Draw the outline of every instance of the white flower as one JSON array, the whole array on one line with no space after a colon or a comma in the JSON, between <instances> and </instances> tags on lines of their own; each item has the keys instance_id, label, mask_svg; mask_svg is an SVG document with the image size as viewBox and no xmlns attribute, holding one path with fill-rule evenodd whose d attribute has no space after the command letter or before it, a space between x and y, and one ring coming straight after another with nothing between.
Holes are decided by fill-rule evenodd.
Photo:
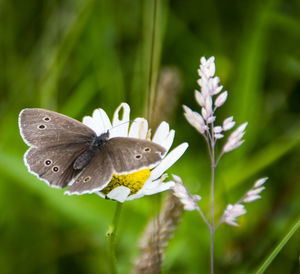
<instances>
[{"instance_id":1,"label":"white flower","mask_svg":"<svg viewBox=\"0 0 300 274\"><path fill-rule=\"evenodd\" d=\"M158 127L151 141L160 145L166 149L166 153L164 155L162 160L150 171L150 175L143 185L135 194L131 194L131 189L126 186L117 186L110 190L106 195L108 198L122 202L142 197L146 195L150 195L167 190L175 185L174 181L163 182L164 178L163 173L179 159L188 147L188 143L183 143L168 153L174 139L175 131L170 129L168 123L162 122ZM109 138L120 137L130 137L143 139L147 139L148 127L148 123L146 119L142 118L136 118L130 127L130 120L129 116L130 112L130 108L128 104L122 103L116 110L114 114L112 123L103 109L96 109L93 113L92 117L88 116L83 118L83 123L95 131L98 136L109 130ZM97 192L98 195L105 198L104 194L100 192ZM121 117L119 116L123 113Z\"/></svg>"},{"instance_id":2,"label":"white flower","mask_svg":"<svg viewBox=\"0 0 300 274\"><path fill-rule=\"evenodd\" d=\"M201 200L201 197L198 195L190 195L187 190L184 186L181 178L180 177L173 174L173 177L175 181L175 185L172 187L173 193L181 202L184 207L185 210L188 211L192 211L198 209L199 207L197 204L197 202Z\"/></svg>"},{"instance_id":3,"label":"white flower","mask_svg":"<svg viewBox=\"0 0 300 274\"><path fill-rule=\"evenodd\" d=\"M230 225L234 226L238 226L236 218L246 213L247 212L244 206L244 205L238 203L233 205L229 204L226 208L223 215L222 222L225 222Z\"/></svg>"}]
</instances>

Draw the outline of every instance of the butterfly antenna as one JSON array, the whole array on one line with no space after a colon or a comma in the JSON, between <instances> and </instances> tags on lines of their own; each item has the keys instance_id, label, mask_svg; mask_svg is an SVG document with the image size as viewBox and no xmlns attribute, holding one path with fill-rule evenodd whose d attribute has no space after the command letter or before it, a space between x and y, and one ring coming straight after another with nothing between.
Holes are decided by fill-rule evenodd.
<instances>
[{"instance_id":1,"label":"butterfly antenna","mask_svg":"<svg viewBox=\"0 0 300 274\"><path fill-rule=\"evenodd\" d=\"M109 129L108 131L112 129L116 128L125 124L130 123L137 122L134 120L130 120L125 122L124 122L114 126Z\"/></svg>"}]
</instances>

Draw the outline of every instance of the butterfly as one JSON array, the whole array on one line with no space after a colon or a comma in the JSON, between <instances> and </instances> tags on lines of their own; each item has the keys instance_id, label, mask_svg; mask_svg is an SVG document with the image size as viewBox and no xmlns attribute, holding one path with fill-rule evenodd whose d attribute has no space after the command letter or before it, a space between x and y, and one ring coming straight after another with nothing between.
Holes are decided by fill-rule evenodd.
<instances>
[{"instance_id":1,"label":"butterfly","mask_svg":"<svg viewBox=\"0 0 300 274\"><path fill-rule=\"evenodd\" d=\"M160 162L166 151L162 146L150 141L136 138L122 137L109 138L109 131L103 133L98 136L92 129L80 122L67 116L48 110L36 108L28 108L22 110L19 115L19 127L21 135L26 144L31 147L26 152L24 156L24 161L29 171L48 184L52 187L63 188L69 186L67 194L77 194L92 193L100 191L106 187L112 178L114 174L122 175L131 173L148 168L152 168Z\"/></svg>"}]
</instances>

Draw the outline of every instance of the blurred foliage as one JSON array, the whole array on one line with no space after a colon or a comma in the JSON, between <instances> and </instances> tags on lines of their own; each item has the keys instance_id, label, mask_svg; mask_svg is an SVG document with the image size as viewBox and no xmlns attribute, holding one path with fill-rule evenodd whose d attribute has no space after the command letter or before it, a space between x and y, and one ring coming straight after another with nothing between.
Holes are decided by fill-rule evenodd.
<instances>
[{"instance_id":1,"label":"blurred foliage","mask_svg":"<svg viewBox=\"0 0 300 274\"><path fill-rule=\"evenodd\" d=\"M27 148L19 135L17 119L19 111L26 107L42 107L58 111L80 120L98 107L105 109L110 116L121 102L126 101L131 105L131 117L144 116L147 96L152 17L152 1L63 0L0 0L0 7L0 181L0 268L2 273L108 273L105 233L113 216L115 203L92 195L73 197L64 196L62 191L50 188L27 172L21 157ZM176 99L178 103L168 121L176 131L175 145L187 140L190 145L188 152L169 171L180 175L191 192L202 195L201 207L208 213L209 195L209 163L205 144L201 137L183 118L181 105L186 104L197 110L193 95L196 84L200 56L215 56L218 75L224 88L229 90L229 100L218 113L219 121L233 114L238 123L249 121L245 143L240 149L225 156L217 171L216 213L221 214L227 203L233 203L252 185L256 178L270 176L263 199L247 206L248 213L239 220L240 226L236 228L223 225L216 233L216 273L250 273L257 269L299 218L300 134L300 2L296 0L238 1L186 1L161 1L158 27L160 68L171 66L180 71L182 88ZM187 212L168 247L164 263L164 273L208 273L209 251L208 230L196 212ZM152 196L126 203L123 208L117 237L118 245L117 256L120 273L130 273L134 259L138 254L138 240L149 218L155 214ZM265 273L296 273L299 268L300 236L298 231L287 243ZM166 96L164 104L167 109L169 100Z\"/></svg>"}]
</instances>

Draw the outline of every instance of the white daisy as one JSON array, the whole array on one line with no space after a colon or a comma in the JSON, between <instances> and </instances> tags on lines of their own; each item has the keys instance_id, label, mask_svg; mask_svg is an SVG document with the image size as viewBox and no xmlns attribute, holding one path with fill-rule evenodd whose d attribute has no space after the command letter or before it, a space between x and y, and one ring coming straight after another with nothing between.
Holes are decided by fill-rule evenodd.
<instances>
[{"instance_id":1,"label":"white daisy","mask_svg":"<svg viewBox=\"0 0 300 274\"><path fill-rule=\"evenodd\" d=\"M169 128L169 124L166 122L162 122L158 127L151 141L156 143L165 148L166 152L164 155L162 160L151 170L140 171L125 175L114 175L114 176L111 182L113 184L114 177L118 182L118 186L112 185L108 188L104 188L101 192L97 192L98 196L104 197L122 202L161 192L169 189L175 185L174 181L163 182L166 176L163 176L164 172L176 162L183 154L188 147L188 143L183 143L168 153L174 139L175 131ZM148 131L148 123L146 119L142 118L136 118L129 128L130 120L129 116L130 112L130 108L128 104L122 103L116 110L113 116L112 124L104 109L96 109L93 113L92 117L88 116L83 118L83 123L95 131L98 136L109 130L109 138L120 137L130 137L143 139L147 139Z\"/></svg>"}]
</instances>

